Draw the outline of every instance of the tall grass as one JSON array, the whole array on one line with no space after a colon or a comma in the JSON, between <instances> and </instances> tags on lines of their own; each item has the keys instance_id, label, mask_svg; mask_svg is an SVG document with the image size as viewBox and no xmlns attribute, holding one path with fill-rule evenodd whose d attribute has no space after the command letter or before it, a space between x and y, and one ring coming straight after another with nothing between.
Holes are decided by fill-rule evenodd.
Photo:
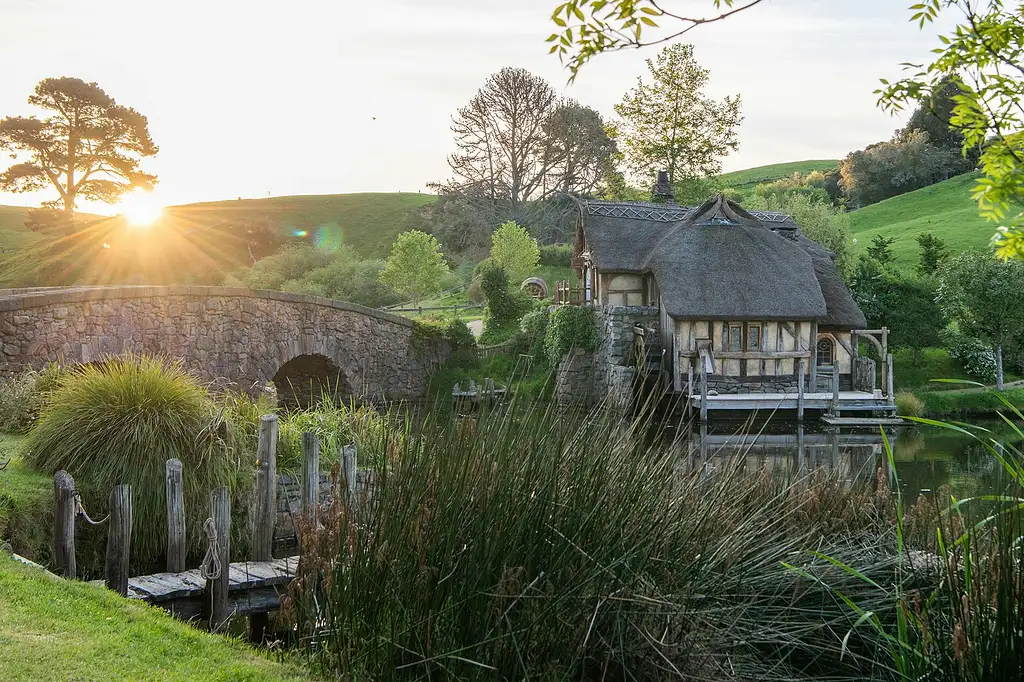
<instances>
[{"instance_id":1,"label":"tall grass","mask_svg":"<svg viewBox=\"0 0 1024 682\"><path fill-rule=\"evenodd\" d=\"M304 561L286 609L312 665L330 677L349 679L715 679L784 680L818 673L831 679L862 679L877 670L872 633L856 633L844 652L835 632L850 630L856 617L818 583L781 566L811 547L865 563L864 573L891 581L894 568L881 518L871 490L851 489L825 477L791 483L726 467L709 481L688 467L677 449L645 436L649 424L620 422L608 415L513 407L507 413L451 423L427 423L392 449L379 472L375 495L355 506L335 505L321 530L303 532ZM837 582L857 597L870 601L872 590L832 565L819 563L807 569ZM876 611L891 614L893 605L879 600Z\"/></svg>"},{"instance_id":2,"label":"tall grass","mask_svg":"<svg viewBox=\"0 0 1024 682\"><path fill-rule=\"evenodd\" d=\"M208 492L216 486L232 483L239 462L233 460L226 440L227 430L208 392L178 365L140 355L108 359L102 366L84 366L62 379L25 442L26 458L35 469L49 474L63 468L73 476L86 508L96 518L104 512L111 487L125 482L133 487L132 562L148 566L159 562L166 548L166 517L163 491L166 459L176 458L182 461L188 532L194 551L199 547L201 523L208 513Z\"/></svg>"}]
</instances>

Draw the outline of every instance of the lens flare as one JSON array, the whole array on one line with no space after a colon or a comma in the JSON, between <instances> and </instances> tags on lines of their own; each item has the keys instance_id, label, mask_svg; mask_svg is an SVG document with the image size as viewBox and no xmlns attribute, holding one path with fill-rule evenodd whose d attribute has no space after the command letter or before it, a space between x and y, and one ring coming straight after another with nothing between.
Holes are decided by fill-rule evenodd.
<instances>
[{"instance_id":1,"label":"lens flare","mask_svg":"<svg viewBox=\"0 0 1024 682\"><path fill-rule=\"evenodd\" d=\"M124 197L119 204L120 211L129 224L136 227L148 227L161 218L163 211L163 206L155 200L151 192L135 192Z\"/></svg>"}]
</instances>

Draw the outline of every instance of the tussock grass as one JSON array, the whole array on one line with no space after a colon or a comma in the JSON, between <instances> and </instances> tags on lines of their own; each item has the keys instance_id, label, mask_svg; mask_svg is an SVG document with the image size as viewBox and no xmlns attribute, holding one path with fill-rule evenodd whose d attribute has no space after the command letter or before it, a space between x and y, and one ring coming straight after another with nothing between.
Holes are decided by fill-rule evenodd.
<instances>
[{"instance_id":1,"label":"tussock grass","mask_svg":"<svg viewBox=\"0 0 1024 682\"><path fill-rule=\"evenodd\" d=\"M892 579L893 565L885 550L883 513L871 491L850 488L823 477L792 483L725 467L709 480L686 464L685 451L648 437L649 423L622 422L608 414L577 414L513 405L509 412L455 422L427 423L392 449L378 476L377 494L354 509L338 505L327 514L322 531L304 531L305 558L287 610L315 670L347 679L584 679L783 680L820 674L831 679L862 679L879 667L870 659L873 642L855 635L843 657L837 631L849 631L856 617L817 583L782 566L809 548L827 548L883 580ZM859 597L869 589L833 566L813 562L807 570L821 573ZM895 608L881 601L877 606L883 615Z\"/></svg>"},{"instance_id":2,"label":"tussock grass","mask_svg":"<svg viewBox=\"0 0 1024 682\"><path fill-rule=\"evenodd\" d=\"M87 508L95 519L104 513L111 488L125 482L133 487L133 522L132 561L145 565L160 561L166 546L166 518L164 492L165 461L173 457L182 461L188 537L195 551L199 548L201 523L208 513L210 489L235 482L234 474L242 463L234 460L227 442L227 429L208 392L179 366L144 356L113 357L100 366L84 366L62 379L25 442L25 458L36 470L48 474L64 468L73 476Z\"/></svg>"}]
</instances>

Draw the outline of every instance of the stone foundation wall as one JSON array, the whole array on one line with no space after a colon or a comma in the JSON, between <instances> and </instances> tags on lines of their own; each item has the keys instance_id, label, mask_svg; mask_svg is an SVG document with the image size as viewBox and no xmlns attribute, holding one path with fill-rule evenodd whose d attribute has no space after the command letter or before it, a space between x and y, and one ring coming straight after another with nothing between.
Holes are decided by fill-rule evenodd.
<instances>
[{"instance_id":1,"label":"stone foundation wall","mask_svg":"<svg viewBox=\"0 0 1024 682\"><path fill-rule=\"evenodd\" d=\"M715 391L719 394L762 393L776 393L799 392L797 376L762 376L728 377L716 375L708 375L708 391Z\"/></svg>"},{"instance_id":2,"label":"stone foundation wall","mask_svg":"<svg viewBox=\"0 0 1024 682\"><path fill-rule=\"evenodd\" d=\"M633 329L634 325L649 327L659 322L659 311L657 307L641 306L605 306L595 308L595 320L602 340L598 350L592 353L576 353L565 356L559 366L556 376L556 396L559 404L576 404L595 405L603 403L624 410L632 403L636 371L630 364L634 336Z\"/></svg>"}]
</instances>

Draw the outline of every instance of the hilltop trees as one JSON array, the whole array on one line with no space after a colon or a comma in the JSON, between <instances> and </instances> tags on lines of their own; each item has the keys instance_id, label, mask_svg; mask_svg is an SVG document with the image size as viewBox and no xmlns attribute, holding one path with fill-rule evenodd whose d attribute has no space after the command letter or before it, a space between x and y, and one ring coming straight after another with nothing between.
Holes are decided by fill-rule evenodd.
<instances>
[{"instance_id":1,"label":"hilltop trees","mask_svg":"<svg viewBox=\"0 0 1024 682\"><path fill-rule=\"evenodd\" d=\"M616 113L622 120L621 129L627 165L635 176L652 180L657 170L666 170L673 184L692 177L704 177L721 172L721 157L738 147L736 130L741 120L739 95L726 97L721 101L713 100L702 93L710 78L709 71L699 66L694 58L692 45L676 44L663 49L654 61L646 60L650 79L638 78L636 87L629 91L615 108Z\"/></svg>"},{"instance_id":2,"label":"hilltop trees","mask_svg":"<svg viewBox=\"0 0 1024 682\"><path fill-rule=\"evenodd\" d=\"M442 255L439 245L435 237L418 230L412 230L399 235L379 277L380 282L416 302L441 291L446 280L450 275L450 270Z\"/></svg>"},{"instance_id":3,"label":"hilltop trees","mask_svg":"<svg viewBox=\"0 0 1024 682\"><path fill-rule=\"evenodd\" d=\"M65 219L72 220L78 198L115 203L125 194L137 188L151 189L157 178L140 170L140 159L155 155L158 149L151 138L146 117L131 108L120 105L97 85L77 78L47 78L37 85L28 103L49 112L48 118L24 117L8 117L0 121L0 150L10 152L16 162L0 174L0 191L27 192L53 187L60 197L46 204L63 209Z\"/></svg>"}]
</instances>

